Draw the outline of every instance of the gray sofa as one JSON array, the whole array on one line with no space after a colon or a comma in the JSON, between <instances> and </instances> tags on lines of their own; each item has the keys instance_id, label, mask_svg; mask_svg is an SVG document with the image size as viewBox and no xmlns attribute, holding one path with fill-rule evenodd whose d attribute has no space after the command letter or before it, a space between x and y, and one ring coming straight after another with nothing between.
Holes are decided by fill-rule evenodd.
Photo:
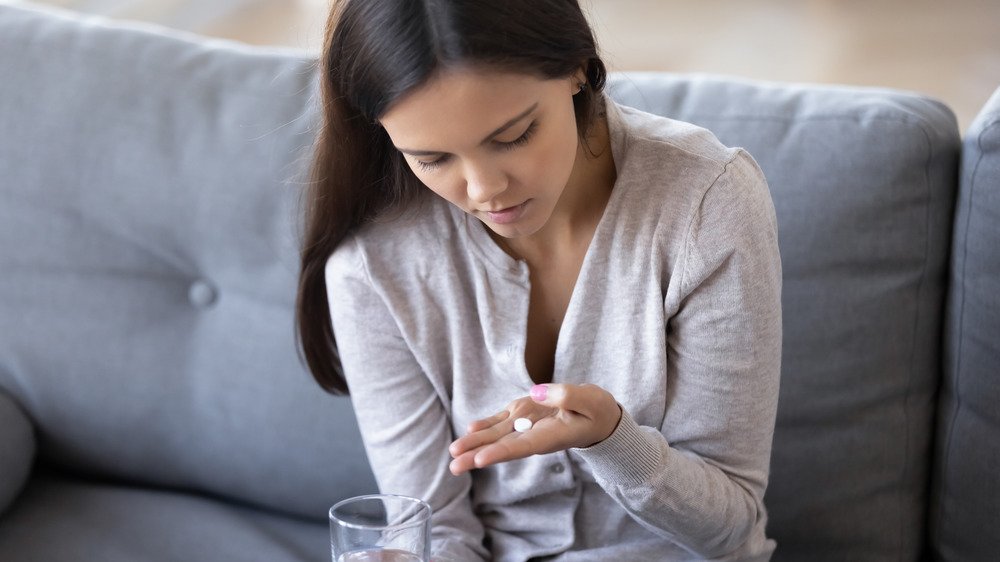
<instances>
[{"instance_id":1,"label":"gray sofa","mask_svg":"<svg viewBox=\"0 0 1000 562\"><path fill-rule=\"evenodd\" d=\"M328 561L326 509L338 499L375 490L348 399L322 394L297 357L293 334L299 199L316 122L316 68L309 52L254 48L136 24L117 23L19 3L0 3L0 561ZM609 91L621 102L709 127L727 144L748 147L769 178L778 217L784 269L785 338L781 394L769 490L769 532L779 543L774 560L995 560L1000 545L1000 91L961 140L953 115L944 105L917 94L871 89L751 82L718 76L614 74Z\"/></svg>"}]
</instances>

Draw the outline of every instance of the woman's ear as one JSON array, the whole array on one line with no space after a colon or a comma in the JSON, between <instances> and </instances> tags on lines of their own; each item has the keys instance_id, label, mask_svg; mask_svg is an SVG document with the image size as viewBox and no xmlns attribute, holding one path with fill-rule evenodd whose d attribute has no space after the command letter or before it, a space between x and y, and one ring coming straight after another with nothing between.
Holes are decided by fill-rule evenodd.
<instances>
[{"instance_id":1,"label":"woman's ear","mask_svg":"<svg viewBox=\"0 0 1000 562\"><path fill-rule=\"evenodd\" d=\"M586 86L588 83L585 67L581 67L573 74L571 81L571 86L572 94L576 94L581 90L581 86Z\"/></svg>"}]
</instances>

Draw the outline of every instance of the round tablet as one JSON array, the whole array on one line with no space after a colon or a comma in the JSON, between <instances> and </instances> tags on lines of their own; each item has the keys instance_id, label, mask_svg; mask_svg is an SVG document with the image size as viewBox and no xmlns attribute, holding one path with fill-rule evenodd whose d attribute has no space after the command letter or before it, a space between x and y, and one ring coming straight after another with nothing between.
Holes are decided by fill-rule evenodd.
<instances>
[{"instance_id":1,"label":"round tablet","mask_svg":"<svg viewBox=\"0 0 1000 562\"><path fill-rule=\"evenodd\" d=\"M531 429L533 423L530 419L526 418L517 418L514 422L514 429L518 432L525 432Z\"/></svg>"}]
</instances>

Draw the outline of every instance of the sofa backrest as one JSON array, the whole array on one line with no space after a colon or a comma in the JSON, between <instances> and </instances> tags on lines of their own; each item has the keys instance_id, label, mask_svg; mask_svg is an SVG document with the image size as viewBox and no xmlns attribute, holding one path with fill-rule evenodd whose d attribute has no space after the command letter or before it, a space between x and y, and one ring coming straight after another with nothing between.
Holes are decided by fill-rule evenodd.
<instances>
[{"instance_id":1,"label":"sofa backrest","mask_svg":"<svg viewBox=\"0 0 1000 562\"><path fill-rule=\"evenodd\" d=\"M0 5L0 282L0 385L19 401L37 425L39 460L60 469L160 486L197 490L319 519L336 500L375 489L348 400L323 394L297 358L292 316L297 280L297 220L302 164L313 136L312 94L316 77L311 59L303 53L260 51L140 25L112 23L96 18L76 19L65 12L24 6Z\"/></svg>"},{"instance_id":2,"label":"sofa backrest","mask_svg":"<svg viewBox=\"0 0 1000 562\"><path fill-rule=\"evenodd\" d=\"M770 483L765 499L770 514L769 533L779 542L774 560L916 560L925 546L925 519L936 392L940 377L941 330L960 141L954 115L939 103L916 95L872 89L771 84L705 77L665 78L651 73L622 77L612 86L618 97L633 106L708 127L726 144L745 147L758 160L769 182L777 214L783 270L784 341L781 388Z\"/></svg>"},{"instance_id":3,"label":"sofa backrest","mask_svg":"<svg viewBox=\"0 0 1000 562\"><path fill-rule=\"evenodd\" d=\"M933 549L939 560L993 560L1000 554L1000 92L999 88L974 121L964 140L952 252L945 353L945 377L941 391L933 501L930 523Z\"/></svg>"}]
</instances>

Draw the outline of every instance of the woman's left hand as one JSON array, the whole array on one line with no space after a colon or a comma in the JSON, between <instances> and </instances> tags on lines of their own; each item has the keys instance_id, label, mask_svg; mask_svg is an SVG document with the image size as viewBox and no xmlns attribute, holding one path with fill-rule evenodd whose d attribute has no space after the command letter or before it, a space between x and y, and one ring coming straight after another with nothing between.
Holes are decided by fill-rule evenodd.
<instances>
[{"instance_id":1,"label":"woman's left hand","mask_svg":"<svg viewBox=\"0 0 1000 562\"><path fill-rule=\"evenodd\" d=\"M609 437L617 427L622 414L621 407L610 393L596 385L546 384L532 387L530 396L517 399L496 415L472 422L468 429L469 433L453 442L448 449L453 459L449 466L452 473L458 475L470 470L512 460L574 448L590 447ZM514 420L527 417L532 423L532 427L523 433L514 430Z\"/></svg>"}]
</instances>

